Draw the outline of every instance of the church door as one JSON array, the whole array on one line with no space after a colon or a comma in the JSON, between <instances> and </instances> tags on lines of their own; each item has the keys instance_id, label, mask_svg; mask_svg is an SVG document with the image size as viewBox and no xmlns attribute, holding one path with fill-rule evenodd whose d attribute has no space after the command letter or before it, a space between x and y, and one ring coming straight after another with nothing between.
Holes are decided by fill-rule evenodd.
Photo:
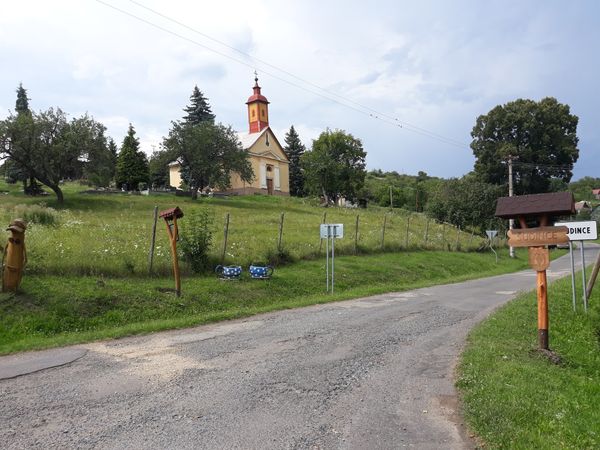
<instances>
[{"instance_id":1,"label":"church door","mask_svg":"<svg viewBox=\"0 0 600 450\"><path fill-rule=\"evenodd\" d=\"M269 179L271 178L267 179L267 187L268 195L273 195L274 191L274 186L273 179Z\"/></svg>"}]
</instances>

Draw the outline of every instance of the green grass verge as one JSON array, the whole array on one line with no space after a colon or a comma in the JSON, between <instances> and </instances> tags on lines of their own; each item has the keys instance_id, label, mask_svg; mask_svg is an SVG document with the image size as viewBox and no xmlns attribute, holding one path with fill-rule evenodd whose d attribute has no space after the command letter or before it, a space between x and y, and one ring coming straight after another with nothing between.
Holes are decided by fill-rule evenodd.
<instances>
[{"instance_id":1,"label":"green grass verge","mask_svg":"<svg viewBox=\"0 0 600 450\"><path fill-rule=\"evenodd\" d=\"M583 314L581 304L577 313L573 313L570 278L566 278L551 285L549 289L549 306L550 348L562 358L562 364L555 365L537 351L537 302L535 292L524 295L506 305L472 331L458 370L457 386L462 394L465 418L472 429L482 438L488 448L533 449L538 448L577 449L600 448L600 335L600 288L596 287L590 300L591 307L588 314Z\"/></svg>"},{"instance_id":2,"label":"green grass verge","mask_svg":"<svg viewBox=\"0 0 600 450\"><path fill-rule=\"evenodd\" d=\"M372 255L336 257L336 291L334 295L325 294L325 259L306 261L276 269L272 280L221 281L213 277L184 277L182 281L182 297L157 289L173 287L173 280L168 278L104 278L84 276L29 275L24 278L20 295L0 294L0 354L56 346L188 326L247 316L257 313L445 283L509 272L521 269L527 265L526 254L512 260L503 252L497 265L491 253L458 253L439 251L421 251Z\"/></svg>"}]
</instances>

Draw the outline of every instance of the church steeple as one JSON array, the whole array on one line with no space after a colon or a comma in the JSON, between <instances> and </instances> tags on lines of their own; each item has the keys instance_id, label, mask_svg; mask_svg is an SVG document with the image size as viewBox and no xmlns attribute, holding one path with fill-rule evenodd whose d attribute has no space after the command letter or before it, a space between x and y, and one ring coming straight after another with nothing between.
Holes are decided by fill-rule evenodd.
<instances>
[{"instance_id":1,"label":"church steeple","mask_svg":"<svg viewBox=\"0 0 600 450\"><path fill-rule=\"evenodd\" d=\"M258 77L255 71L255 84L253 88L253 95L249 97L246 103L248 107L249 133L255 133L263 130L269 126L268 115L268 105L269 103L266 97L261 94L261 88L258 83Z\"/></svg>"}]
</instances>

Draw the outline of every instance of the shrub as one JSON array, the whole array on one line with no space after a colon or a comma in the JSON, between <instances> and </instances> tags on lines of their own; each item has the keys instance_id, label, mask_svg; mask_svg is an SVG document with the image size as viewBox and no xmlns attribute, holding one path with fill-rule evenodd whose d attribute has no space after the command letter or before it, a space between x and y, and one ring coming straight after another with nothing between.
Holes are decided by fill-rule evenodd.
<instances>
[{"instance_id":1,"label":"shrub","mask_svg":"<svg viewBox=\"0 0 600 450\"><path fill-rule=\"evenodd\" d=\"M179 248L180 248L184 258L190 265L193 271L197 273L201 272L209 268L210 263L208 255L212 242L214 230L214 217L206 210L202 209L194 211L186 215L181 227Z\"/></svg>"},{"instance_id":2,"label":"shrub","mask_svg":"<svg viewBox=\"0 0 600 450\"><path fill-rule=\"evenodd\" d=\"M53 226L58 224L58 214L54 209L46 207L43 203L38 205L19 205L14 208L14 219L18 217L23 219L28 223L33 223L41 225Z\"/></svg>"}]
</instances>

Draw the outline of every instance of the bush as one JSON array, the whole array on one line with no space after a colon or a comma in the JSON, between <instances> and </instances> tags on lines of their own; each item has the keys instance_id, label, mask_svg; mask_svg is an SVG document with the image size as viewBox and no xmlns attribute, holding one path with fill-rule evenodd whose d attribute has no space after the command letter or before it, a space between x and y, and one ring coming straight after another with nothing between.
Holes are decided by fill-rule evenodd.
<instances>
[{"instance_id":1,"label":"bush","mask_svg":"<svg viewBox=\"0 0 600 450\"><path fill-rule=\"evenodd\" d=\"M192 269L195 273L199 273L208 269L210 265L208 254L212 243L214 228L214 217L205 210L201 209L192 212L186 215L181 228L179 248L180 248L184 258L190 265Z\"/></svg>"},{"instance_id":2,"label":"bush","mask_svg":"<svg viewBox=\"0 0 600 450\"><path fill-rule=\"evenodd\" d=\"M44 205L40 204L41 205L19 205L14 208L14 218L22 218L28 223L34 223L40 225L54 226L58 224L58 216L55 210Z\"/></svg>"}]
</instances>

